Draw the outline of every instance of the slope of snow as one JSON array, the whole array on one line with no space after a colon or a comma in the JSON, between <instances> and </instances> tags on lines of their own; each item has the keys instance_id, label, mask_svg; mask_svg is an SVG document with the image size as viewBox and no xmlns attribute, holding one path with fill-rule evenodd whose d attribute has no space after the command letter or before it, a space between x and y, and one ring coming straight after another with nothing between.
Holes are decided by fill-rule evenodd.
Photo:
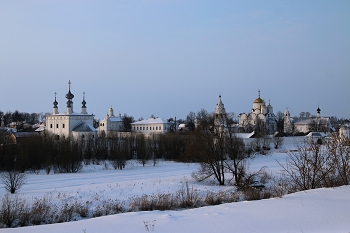
<instances>
[{"instance_id":1,"label":"slope of snow","mask_svg":"<svg viewBox=\"0 0 350 233\"><path fill-rule=\"evenodd\" d=\"M144 221L154 223L153 232L160 232L176 233L181 232L250 232L279 232L350 232L350 203L349 199L350 189L349 185L332 189L319 189L296 193L285 196L281 198L247 202L242 202L178 211L160 211L129 213L120 214L73 222L11 229L5 229L6 232L17 233L35 233L48 232L53 233L72 232L84 232L89 233L102 232L106 233L123 232L146 232ZM149 226L149 231L152 231L152 226Z\"/></svg>"}]
</instances>

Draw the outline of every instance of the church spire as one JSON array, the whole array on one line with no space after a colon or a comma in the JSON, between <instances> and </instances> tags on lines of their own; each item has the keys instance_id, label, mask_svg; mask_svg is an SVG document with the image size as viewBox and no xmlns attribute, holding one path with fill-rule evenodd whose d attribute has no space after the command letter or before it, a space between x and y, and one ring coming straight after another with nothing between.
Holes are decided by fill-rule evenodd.
<instances>
[{"instance_id":1,"label":"church spire","mask_svg":"<svg viewBox=\"0 0 350 233\"><path fill-rule=\"evenodd\" d=\"M55 91L54 95L55 93L55 99L53 103L54 107L53 105L53 110L52 114L58 114L58 105L57 107L58 103L56 99L56 97L57 93Z\"/></svg>"},{"instance_id":2,"label":"church spire","mask_svg":"<svg viewBox=\"0 0 350 233\"><path fill-rule=\"evenodd\" d=\"M83 114L87 114L86 109L85 93L86 92L83 92L83 98L82 105L82 109L81 113Z\"/></svg>"},{"instance_id":3,"label":"church spire","mask_svg":"<svg viewBox=\"0 0 350 233\"><path fill-rule=\"evenodd\" d=\"M72 98L73 100L74 96L71 92L70 87L71 89L71 83L70 79L68 83L69 85L69 90L65 97L67 98L67 108L66 113L69 114L73 113L73 103Z\"/></svg>"},{"instance_id":4,"label":"church spire","mask_svg":"<svg viewBox=\"0 0 350 233\"><path fill-rule=\"evenodd\" d=\"M317 117L321 117L320 116L321 109L319 107L319 103L318 102L318 107L316 111L317 111Z\"/></svg>"}]
</instances>

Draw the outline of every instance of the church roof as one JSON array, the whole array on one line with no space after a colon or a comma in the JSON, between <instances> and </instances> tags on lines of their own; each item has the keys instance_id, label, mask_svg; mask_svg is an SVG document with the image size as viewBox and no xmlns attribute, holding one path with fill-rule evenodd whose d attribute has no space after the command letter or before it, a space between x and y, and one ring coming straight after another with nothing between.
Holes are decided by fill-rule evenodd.
<instances>
[{"instance_id":1,"label":"church roof","mask_svg":"<svg viewBox=\"0 0 350 233\"><path fill-rule=\"evenodd\" d=\"M147 124L167 124L168 122L168 121L162 118L151 118L147 119L136 122L131 123L132 125Z\"/></svg>"},{"instance_id":2,"label":"church roof","mask_svg":"<svg viewBox=\"0 0 350 233\"><path fill-rule=\"evenodd\" d=\"M225 112L224 104L222 103L221 98L221 94L219 97L219 100L216 106L215 113L218 114L224 114Z\"/></svg>"},{"instance_id":3,"label":"church roof","mask_svg":"<svg viewBox=\"0 0 350 233\"><path fill-rule=\"evenodd\" d=\"M264 103L264 102L259 96L258 98L254 100L254 103Z\"/></svg>"},{"instance_id":4,"label":"church roof","mask_svg":"<svg viewBox=\"0 0 350 233\"><path fill-rule=\"evenodd\" d=\"M254 100L253 104L254 103L260 103L265 104L264 100L260 98L260 90L258 90L258 98Z\"/></svg>"},{"instance_id":5,"label":"church roof","mask_svg":"<svg viewBox=\"0 0 350 233\"><path fill-rule=\"evenodd\" d=\"M97 130L92 126L83 121L80 122L74 127L72 131L77 132L96 132Z\"/></svg>"},{"instance_id":6,"label":"church roof","mask_svg":"<svg viewBox=\"0 0 350 233\"><path fill-rule=\"evenodd\" d=\"M123 120L121 118L117 117L109 117L108 119L112 122L120 122Z\"/></svg>"}]
</instances>

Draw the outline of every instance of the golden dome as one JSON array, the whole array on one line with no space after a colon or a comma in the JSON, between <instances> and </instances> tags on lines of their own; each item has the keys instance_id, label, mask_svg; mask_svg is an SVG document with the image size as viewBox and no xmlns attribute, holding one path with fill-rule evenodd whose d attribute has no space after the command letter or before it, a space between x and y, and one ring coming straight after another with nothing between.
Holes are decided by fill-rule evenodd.
<instances>
[{"instance_id":1,"label":"golden dome","mask_svg":"<svg viewBox=\"0 0 350 233\"><path fill-rule=\"evenodd\" d=\"M259 97L256 99L255 100L253 103L264 103L264 101Z\"/></svg>"}]
</instances>

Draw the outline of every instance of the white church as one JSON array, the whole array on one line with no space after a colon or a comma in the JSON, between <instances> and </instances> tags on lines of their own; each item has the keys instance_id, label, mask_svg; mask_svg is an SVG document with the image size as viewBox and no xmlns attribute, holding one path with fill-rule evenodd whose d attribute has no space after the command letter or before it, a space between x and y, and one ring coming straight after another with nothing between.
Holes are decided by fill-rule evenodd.
<instances>
[{"instance_id":1,"label":"white church","mask_svg":"<svg viewBox=\"0 0 350 233\"><path fill-rule=\"evenodd\" d=\"M249 133L253 131L255 126L257 123L258 119L262 120L268 128L271 133L274 133L276 130L276 117L274 113L273 112L273 108L269 100L269 103L266 107L266 104L264 100L260 97L260 89L258 92L258 98L257 98L253 101L253 105L252 109L250 113L243 113L239 114L238 118L239 124L238 132L241 133Z\"/></svg>"},{"instance_id":2,"label":"white church","mask_svg":"<svg viewBox=\"0 0 350 233\"><path fill-rule=\"evenodd\" d=\"M71 92L71 83L72 82L68 81L69 87L68 93L64 96L67 99L65 112L59 114L58 107L58 103L56 99L56 92L55 95L55 99L53 103L53 109L51 115L46 116L46 131L56 136L57 140L61 137L64 138L85 139L90 137L95 139L97 136L97 130L93 127L94 115L87 113L86 108L85 93L83 93L83 98L82 105L80 113L74 112L73 107L73 100L74 96Z\"/></svg>"},{"instance_id":3,"label":"white church","mask_svg":"<svg viewBox=\"0 0 350 233\"><path fill-rule=\"evenodd\" d=\"M323 132L325 133L335 131L334 127L332 126L330 121L330 117L325 117L321 116L321 110L318 105L318 107L316 111L316 116L310 116L294 118L295 117L290 117L290 113L287 107L286 111L285 109L284 116L284 133L290 133L294 131L302 133L307 133L311 131Z\"/></svg>"},{"instance_id":4,"label":"white church","mask_svg":"<svg viewBox=\"0 0 350 233\"><path fill-rule=\"evenodd\" d=\"M118 132L122 131L123 125L122 119L120 114L116 116L114 115L114 111L112 107L110 107L107 114L106 115L103 120L100 121L98 129L98 135L101 136L103 135L108 136L112 133Z\"/></svg>"}]
</instances>

